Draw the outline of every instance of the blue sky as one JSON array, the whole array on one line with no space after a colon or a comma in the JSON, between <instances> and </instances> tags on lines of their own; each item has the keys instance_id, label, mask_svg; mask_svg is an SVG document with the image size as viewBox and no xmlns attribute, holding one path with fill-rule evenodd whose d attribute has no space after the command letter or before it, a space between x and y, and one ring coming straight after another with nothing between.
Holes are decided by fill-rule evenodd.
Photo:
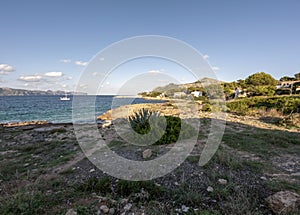
<instances>
[{"instance_id":1,"label":"blue sky","mask_svg":"<svg viewBox=\"0 0 300 215\"><path fill-rule=\"evenodd\" d=\"M180 1L176 0L156 1L111 1L93 0L89 1L69 0L53 0L49 1L31 0L22 1L12 0L4 0L0 2L1 7L0 20L0 86L30 89L63 89L70 90L74 89L87 62L101 50L113 43L126 38L141 35L160 35L172 37L186 42L203 54L214 68L217 76L220 80L229 81L245 78L249 75L259 71L267 72L277 79L285 75L291 76L300 71L300 1L296 0L254 0L250 1L240 0L230 1L214 0ZM176 80L184 82L195 81L188 75L183 75L181 71L175 69L167 63L157 62L152 65L148 63L137 63L135 69L143 73L149 71L169 71ZM119 85L128 79L128 68L135 68L132 64L119 73L118 80L107 81L106 93L115 93Z\"/></svg>"}]
</instances>

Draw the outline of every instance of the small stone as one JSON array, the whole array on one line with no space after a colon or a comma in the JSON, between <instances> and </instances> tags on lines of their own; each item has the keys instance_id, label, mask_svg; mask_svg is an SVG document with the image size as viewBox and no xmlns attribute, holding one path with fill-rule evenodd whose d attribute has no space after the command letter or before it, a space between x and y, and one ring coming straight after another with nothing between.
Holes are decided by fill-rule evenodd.
<instances>
[{"instance_id":1,"label":"small stone","mask_svg":"<svg viewBox=\"0 0 300 215\"><path fill-rule=\"evenodd\" d=\"M120 203L123 205L128 203L128 199L122 199Z\"/></svg>"},{"instance_id":2,"label":"small stone","mask_svg":"<svg viewBox=\"0 0 300 215\"><path fill-rule=\"evenodd\" d=\"M174 185L179 186L179 183L178 182L174 182Z\"/></svg>"},{"instance_id":3,"label":"small stone","mask_svg":"<svg viewBox=\"0 0 300 215\"><path fill-rule=\"evenodd\" d=\"M102 205L100 208L100 210L104 212L105 214L109 212L109 208L105 205Z\"/></svg>"},{"instance_id":4,"label":"small stone","mask_svg":"<svg viewBox=\"0 0 300 215\"><path fill-rule=\"evenodd\" d=\"M151 157L152 155L152 150L150 149L146 149L143 153L143 158L146 159Z\"/></svg>"},{"instance_id":5,"label":"small stone","mask_svg":"<svg viewBox=\"0 0 300 215\"><path fill-rule=\"evenodd\" d=\"M69 209L66 213L65 215L77 215L77 212L73 209Z\"/></svg>"},{"instance_id":6,"label":"small stone","mask_svg":"<svg viewBox=\"0 0 300 215\"><path fill-rule=\"evenodd\" d=\"M213 187L209 186L207 188L208 193L209 192L213 192L214 191Z\"/></svg>"},{"instance_id":7,"label":"small stone","mask_svg":"<svg viewBox=\"0 0 300 215\"><path fill-rule=\"evenodd\" d=\"M110 208L109 210L109 214L112 215L115 213L115 209L114 208Z\"/></svg>"},{"instance_id":8,"label":"small stone","mask_svg":"<svg viewBox=\"0 0 300 215\"><path fill-rule=\"evenodd\" d=\"M266 198L266 202L267 202L270 209L276 214L282 214L291 213L297 211L297 210L300 205L300 197L298 194L288 191L282 191L278 192L273 195Z\"/></svg>"},{"instance_id":9,"label":"small stone","mask_svg":"<svg viewBox=\"0 0 300 215\"><path fill-rule=\"evenodd\" d=\"M225 179L218 179L218 183L224 185L228 184L227 183L227 180Z\"/></svg>"},{"instance_id":10,"label":"small stone","mask_svg":"<svg viewBox=\"0 0 300 215\"><path fill-rule=\"evenodd\" d=\"M92 169L89 171L90 173L95 172L95 169Z\"/></svg>"},{"instance_id":11,"label":"small stone","mask_svg":"<svg viewBox=\"0 0 300 215\"><path fill-rule=\"evenodd\" d=\"M129 211L131 209L132 205L131 203L127 203L124 208L125 211Z\"/></svg>"},{"instance_id":12,"label":"small stone","mask_svg":"<svg viewBox=\"0 0 300 215\"><path fill-rule=\"evenodd\" d=\"M183 204L181 208L182 212L188 212L189 209L190 208L184 205Z\"/></svg>"},{"instance_id":13,"label":"small stone","mask_svg":"<svg viewBox=\"0 0 300 215\"><path fill-rule=\"evenodd\" d=\"M263 176L259 178L262 180L267 180L267 178Z\"/></svg>"}]
</instances>

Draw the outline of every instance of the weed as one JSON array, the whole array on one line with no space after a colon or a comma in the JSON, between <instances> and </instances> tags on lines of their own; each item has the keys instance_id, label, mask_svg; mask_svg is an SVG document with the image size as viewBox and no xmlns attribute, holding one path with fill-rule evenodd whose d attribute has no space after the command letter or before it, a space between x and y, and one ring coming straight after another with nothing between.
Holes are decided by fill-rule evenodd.
<instances>
[{"instance_id":1,"label":"weed","mask_svg":"<svg viewBox=\"0 0 300 215\"><path fill-rule=\"evenodd\" d=\"M198 163L200 158L200 156L198 155L191 155L187 157L187 161L191 163Z\"/></svg>"},{"instance_id":2,"label":"weed","mask_svg":"<svg viewBox=\"0 0 300 215\"><path fill-rule=\"evenodd\" d=\"M290 190L290 191L299 193L300 192L300 188L299 184L294 184L286 181L280 180L271 180L267 182L267 185L272 191L277 192L284 190Z\"/></svg>"},{"instance_id":3,"label":"weed","mask_svg":"<svg viewBox=\"0 0 300 215\"><path fill-rule=\"evenodd\" d=\"M125 143L117 140L113 140L108 144L109 148L113 148L125 146Z\"/></svg>"},{"instance_id":4,"label":"weed","mask_svg":"<svg viewBox=\"0 0 300 215\"><path fill-rule=\"evenodd\" d=\"M122 196L127 197L131 195L132 194L141 192L142 188L145 191L149 193L151 199L155 198L156 199L164 195L165 191L165 190L163 187L155 185L155 183L151 181L132 181L120 180L117 185L117 189L119 194Z\"/></svg>"},{"instance_id":5,"label":"weed","mask_svg":"<svg viewBox=\"0 0 300 215\"><path fill-rule=\"evenodd\" d=\"M58 133L64 133L68 131L64 128L54 128L56 129L52 129L50 132L51 134Z\"/></svg>"},{"instance_id":6,"label":"weed","mask_svg":"<svg viewBox=\"0 0 300 215\"><path fill-rule=\"evenodd\" d=\"M102 194L108 194L112 192L111 185L111 180L107 177L99 179L93 177L91 178L90 178L82 184L79 185L78 188L79 191L87 192L99 192Z\"/></svg>"}]
</instances>

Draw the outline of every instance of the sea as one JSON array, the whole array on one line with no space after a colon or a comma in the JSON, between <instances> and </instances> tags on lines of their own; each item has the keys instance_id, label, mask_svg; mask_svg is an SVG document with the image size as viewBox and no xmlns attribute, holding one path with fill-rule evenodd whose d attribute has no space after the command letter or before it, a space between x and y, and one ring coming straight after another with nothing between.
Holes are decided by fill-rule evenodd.
<instances>
[{"instance_id":1,"label":"sea","mask_svg":"<svg viewBox=\"0 0 300 215\"><path fill-rule=\"evenodd\" d=\"M88 111L92 110L95 111L95 117L99 116L112 108L115 108L119 106L128 104L151 103L160 103L165 101L153 100L146 100L142 98L119 97L111 96L93 96L83 95L79 96L74 97L70 96L71 99L68 101L61 101L60 98L62 96L0 96L0 123L16 122L33 121L47 121L51 123L69 123L73 122L72 116L73 106L73 100L81 102L80 106L84 112L85 108ZM78 104L76 107L78 108Z\"/></svg>"}]
</instances>

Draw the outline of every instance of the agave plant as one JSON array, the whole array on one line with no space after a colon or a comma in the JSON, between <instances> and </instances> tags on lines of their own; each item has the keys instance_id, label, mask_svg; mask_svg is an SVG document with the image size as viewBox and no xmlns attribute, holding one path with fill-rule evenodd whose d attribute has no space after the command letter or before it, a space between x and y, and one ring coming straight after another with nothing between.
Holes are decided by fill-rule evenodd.
<instances>
[{"instance_id":1,"label":"agave plant","mask_svg":"<svg viewBox=\"0 0 300 215\"><path fill-rule=\"evenodd\" d=\"M129 116L128 120L129 120L131 127L138 133L143 134L148 133L151 128L150 129L150 125L149 120L151 116L159 117L160 115L157 111L153 111L145 108L143 108L133 114L132 116Z\"/></svg>"}]
</instances>

